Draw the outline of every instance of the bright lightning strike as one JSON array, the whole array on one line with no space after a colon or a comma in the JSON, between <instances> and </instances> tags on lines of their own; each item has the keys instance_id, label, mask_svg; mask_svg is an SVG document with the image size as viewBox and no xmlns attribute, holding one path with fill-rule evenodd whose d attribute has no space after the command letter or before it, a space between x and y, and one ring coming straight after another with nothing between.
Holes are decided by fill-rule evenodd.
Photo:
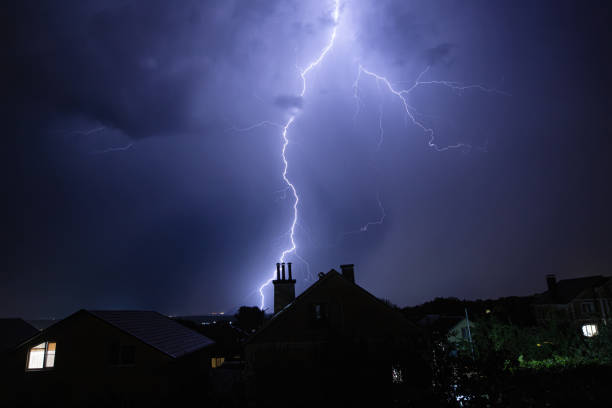
<instances>
[{"instance_id":1,"label":"bright lightning strike","mask_svg":"<svg viewBox=\"0 0 612 408\"><path fill-rule=\"evenodd\" d=\"M489 93L496 93L509 96L505 92L479 85L466 85L452 81L442 81L438 80L422 81L421 78L429 71L430 67L428 67L419 74L411 87L399 90L395 89L389 80L385 77L374 72L368 70L360 64L357 77L354 83L354 95L360 105L358 89L362 73L375 78L378 84L383 83L389 91L400 99L404 108L406 115L414 125L420 128L428 137L428 146L438 151L443 151L458 148L466 148L470 149L471 145L464 143L459 143L442 147L435 142L435 137L434 130L424 124L416 118L416 112L415 108L409 105L407 98L418 87L430 85L438 85L447 87L455 91L460 92L473 89ZM381 113L379 119L381 134L382 136L382 130Z\"/></svg>"},{"instance_id":2,"label":"bright lightning strike","mask_svg":"<svg viewBox=\"0 0 612 408\"><path fill-rule=\"evenodd\" d=\"M298 219L298 211L299 197L296 189L294 185L287 176L288 168L288 161L286 155L286 151L289 141L287 134L296 117L292 115L283 127L282 135L283 143L281 155L283 163L283 170L282 177L292 194L294 202L293 207L293 217L290 229L290 246L282 251L279 262L285 262L286 256L292 253L295 254L297 247L295 241L295 230ZM337 33L340 6L339 0L335 0L334 9L332 12L333 28L330 38L327 44L321 51L317 58L311 62L308 66L300 71L300 76L302 80L302 89L299 96L303 98L307 90L307 75L323 61L334 45ZM265 297L262 290L271 283L274 278L274 271L272 277L259 287L259 291L261 298L260 308L263 309L265 305Z\"/></svg>"}]
</instances>

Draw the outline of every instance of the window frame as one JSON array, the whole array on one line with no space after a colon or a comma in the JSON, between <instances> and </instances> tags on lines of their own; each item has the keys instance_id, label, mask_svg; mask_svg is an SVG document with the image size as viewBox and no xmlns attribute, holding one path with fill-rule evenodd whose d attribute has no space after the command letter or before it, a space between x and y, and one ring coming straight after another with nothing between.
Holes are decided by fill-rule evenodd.
<instances>
[{"instance_id":1,"label":"window frame","mask_svg":"<svg viewBox=\"0 0 612 408\"><path fill-rule=\"evenodd\" d=\"M27 352L25 368L26 372L41 371L46 371L53 370L56 365L57 345L57 341L53 340L46 340L31 347L28 347ZM30 362L32 350L41 344L45 344L42 362L42 367L30 368ZM49 354L49 345L54 343L54 350L52 350L53 356L53 365L48 367L47 361Z\"/></svg>"},{"instance_id":2,"label":"window frame","mask_svg":"<svg viewBox=\"0 0 612 408\"><path fill-rule=\"evenodd\" d=\"M225 357L223 356L219 357L211 357L211 368L215 369L220 367L224 364L225 360Z\"/></svg>"},{"instance_id":3,"label":"window frame","mask_svg":"<svg viewBox=\"0 0 612 408\"><path fill-rule=\"evenodd\" d=\"M133 367L136 365L136 361L137 349L136 345L129 343L123 343L119 341L110 343L108 350L108 356L107 361L109 366L114 367ZM125 357L132 357L129 359Z\"/></svg>"},{"instance_id":4,"label":"window frame","mask_svg":"<svg viewBox=\"0 0 612 408\"><path fill-rule=\"evenodd\" d=\"M310 311L311 315L310 316L311 324L313 328L325 328L329 327L330 323L330 317L329 302L313 302L311 304Z\"/></svg>"},{"instance_id":5,"label":"window frame","mask_svg":"<svg viewBox=\"0 0 612 408\"><path fill-rule=\"evenodd\" d=\"M582 333L584 337L591 338L598 335L599 334L598 325L594 323L587 323L582 325L581 330L582 328Z\"/></svg>"},{"instance_id":6,"label":"window frame","mask_svg":"<svg viewBox=\"0 0 612 408\"><path fill-rule=\"evenodd\" d=\"M585 301L581 303L581 312L584 314L591 314L595 313L595 307L594 302L590 301Z\"/></svg>"}]
</instances>

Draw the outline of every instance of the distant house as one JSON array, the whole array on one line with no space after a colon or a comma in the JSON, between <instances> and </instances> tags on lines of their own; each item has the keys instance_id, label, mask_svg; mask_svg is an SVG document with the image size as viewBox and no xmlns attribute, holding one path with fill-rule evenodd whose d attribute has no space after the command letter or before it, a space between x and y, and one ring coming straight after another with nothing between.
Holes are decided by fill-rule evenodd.
<instances>
[{"instance_id":1,"label":"distant house","mask_svg":"<svg viewBox=\"0 0 612 408\"><path fill-rule=\"evenodd\" d=\"M185 396L192 390L206 389L210 359L207 350L214 343L210 339L156 312L148 311L95 311L81 310L42 331L19 346L10 355L6 366L2 368L4 377L9 379L10 388L9 405L44 406L56 404L86 406L114 406L155 405L177 396Z\"/></svg>"},{"instance_id":2,"label":"distant house","mask_svg":"<svg viewBox=\"0 0 612 408\"><path fill-rule=\"evenodd\" d=\"M4 318L0 320L0 354L7 353L28 339L39 333L39 330L34 327L22 319L18 318Z\"/></svg>"},{"instance_id":3,"label":"distant house","mask_svg":"<svg viewBox=\"0 0 612 408\"><path fill-rule=\"evenodd\" d=\"M472 338L473 331L475 327L475 322L469 321L464 317L459 320L456 324L452 326L448 333L448 338L450 343L457 344L461 344L465 342L470 342Z\"/></svg>"},{"instance_id":4,"label":"distant house","mask_svg":"<svg viewBox=\"0 0 612 408\"><path fill-rule=\"evenodd\" d=\"M601 324L607 324L612 322L612 278L603 276L592 276L574 279L556 280L555 274L546 276L548 290L535 298L533 308L536 319L540 324L555 319L573 322L580 327L583 334L588 337L596 335Z\"/></svg>"},{"instance_id":5,"label":"distant house","mask_svg":"<svg viewBox=\"0 0 612 408\"><path fill-rule=\"evenodd\" d=\"M440 339L444 338L454 345L458 345L470 340L476 324L470 320L468 326L468 321L465 316L448 316L436 314L432 315L428 315L418 321L418 325L426 329L432 337Z\"/></svg>"},{"instance_id":6,"label":"distant house","mask_svg":"<svg viewBox=\"0 0 612 408\"><path fill-rule=\"evenodd\" d=\"M332 269L326 274L321 273L317 281L296 298L290 263L288 263L288 279L285 273L285 264L277 264L277 278L274 282L274 317L248 340L245 346L246 374L249 399L259 406L312 406L322 402L342 404L354 403L361 405L367 400L383 404L393 397L397 385L416 386L420 381L427 384L427 366L422 364L417 349L421 336L420 330L396 310L354 283L354 265L341 265L342 274Z\"/></svg>"}]
</instances>

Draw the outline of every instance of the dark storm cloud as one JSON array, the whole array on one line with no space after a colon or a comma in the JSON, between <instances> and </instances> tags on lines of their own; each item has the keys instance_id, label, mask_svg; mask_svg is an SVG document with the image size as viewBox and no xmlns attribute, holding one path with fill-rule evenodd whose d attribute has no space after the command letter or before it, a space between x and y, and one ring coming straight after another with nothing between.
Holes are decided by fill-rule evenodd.
<instances>
[{"instance_id":1,"label":"dark storm cloud","mask_svg":"<svg viewBox=\"0 0 612 408\"><path fill-rule=\"evenodd\" d=\"M295 95L280 95L274 99L274 104L277 106L284 109L294 108L297 109L301 109L303 106L303 98L299 96Z\"/></svg>"},{"instance_id":2,"label":"dark storm cloud","mask_svg":"<svg viewBox=\"0 0 612 408\"><path fill-rule=\"evenodd\" d=\"M428 18L427 14L422 14L422 9L406 2L383 1L371 3L359 10L358 23L358 38L367 54L385 55L388 59L392 56L395 65L404 65L418 52L428 46L427 42L438 23ZM378 28L371 29L375 21Z\"/></svg>"},{"instance_id":3,"label":"dark storm cloud","mask_svg":"<svg viewBox=\"0 0 612 408\"><path fill-rule=\"evenodd\" d=\"M454 44L448 43L444 43L428 49L424 51L424 56L429 66L433 66L439 63L447 65L451 64L453 59L452 54L453 49L457 46Z\"/></svg>"},{"instance_id":4,"label":"dark storm cloud","mask_svg":"<svg viewBox=\"0 0 612 408\"><path fill-rule=\"evenodd\" d=\"M543 289L545 272L567 277L609 272L610 261L610 128L611 106L610 9L605 2L553 1L413 1L387 0L343 2L336 45L310 74L304 100L297 97L303 87L299 72L316 57L329 38L331 1L156 1L17 1L16 66L18 148L8 159L17 161L5 174L19 173L6 194L17 201L18 236L16 261L7 261L0 291L0 314L33 317L68 314L82 307L155 309L169 313L201 313L260 303L257 290L287 244L293 203L282 177L280 124L296 113L287 135L287 172L300 195L296 240L299 256L308 261L314 274L345 262L357 264L358 284L402 306L439 296L480 297L529 294ZM445 80L494 86L513 95L508 97L471 90L459 94L442 86L418 87L408 100L418 118L436 130L436 141L443 145L465 142L488 150L437 152L427 147L427 135L407 120L400 101L381 82L362 74L357 94L353 86L359 62L389 79L396 86L410 86L427 65L433 65L422 80ZM306 264L292 256L300 291L306 287ZM366 224L380 217L379 196L387 214L383 224Z\"/></svg>"},{"instance_id":5,"label":"dark storm cloud","mask_svg":"<svg viewBox=\"0 0 612 408\"><path fill-rule=\"evenodd\" d=\"M238 70L244 61L244 48L237 39L257 21L261 21L274 9L276 2L248 2L244 4L229 2L180 2L152 1L145 4L137 1L114 1L101 3L74 1L63 3L61 7L43 2L20 2L18 6L18 84L23 105L35 106L39 110L51 110L85 117L117 128L136 138L159 134L192 132L214 122L218 106L223 104L211 83L211 78L219 75L220 66L226 65ZM204 102L200 107L192 105L198 97Z\"/></svg>"}]
</instances>

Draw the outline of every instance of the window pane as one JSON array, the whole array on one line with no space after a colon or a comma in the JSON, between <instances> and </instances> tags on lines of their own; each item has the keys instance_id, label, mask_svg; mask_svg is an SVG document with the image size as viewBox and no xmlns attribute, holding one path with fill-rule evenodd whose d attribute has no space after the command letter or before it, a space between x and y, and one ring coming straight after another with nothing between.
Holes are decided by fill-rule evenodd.
<instances>
[{"instance_id":1,"label":"window pane","mask_svg":"<svg viewBox=\"0 0 612 408\"><path fill-rule=\"evenodd\" d=\"M45 343L41 343L30 350L28 360L28 369L38 369L43 368L43 365L45 353Z\"/></svg>"},{"instance_id":2,"label":"window pane","mask_svg":"<svg viewBox=\"0 0 612 408\"><path fill-rule=\"evenodd\" d=\"M45 364L45 367L53 367L54 365L55 353L56 347L56 343L54 342L49 342L47 346L47 352Z\"/></svg>"},{"instance_id":3,"label":"window pane","mask_svg":"<svg viewBox=\"0 0 612 408\"><path fill-rule=\"evenodd\" d=\"M583 335L587 337L592 337L598 334L597 325L593 324L588 324L582 326Z\"/></svg>"},{"instance_id":4,"label":"window pane","mask_svg":"<svg viewBox=\"0 0 612 408\"><path fill-rule=\"evenodd\" d=\"M55 352L53 351L54 352L49 352L46 357L46 362L45 367L53 367L54 365Z\"/></svg>"}]
</instances>

